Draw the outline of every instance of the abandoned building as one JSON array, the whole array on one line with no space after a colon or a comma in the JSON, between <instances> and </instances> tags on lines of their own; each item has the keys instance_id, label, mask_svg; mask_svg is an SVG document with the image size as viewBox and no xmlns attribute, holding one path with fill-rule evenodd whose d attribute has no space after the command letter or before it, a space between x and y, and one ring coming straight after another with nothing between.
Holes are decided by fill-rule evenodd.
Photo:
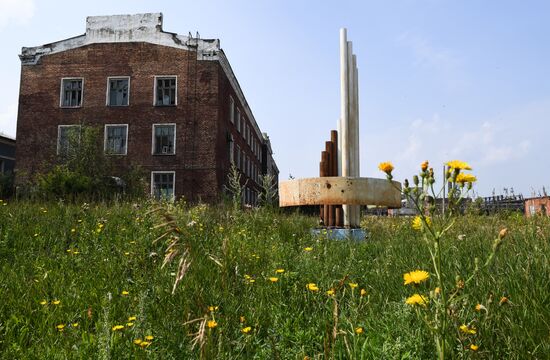
<instances>
[{"instance_id":1,"label":"abandoned building","mask_svg":"<svg viewBox=\"0 0 550 360\"><path fill-rule=\"evenodd\" d=\"M13 172L15 161L15 149L16 143L15 139L1 133L0 134L0 175L5 174L9 174Z\"/></svg>"},{"instance_id":2,"label":"abandoned building","mask_svg":"<svg viewBox=\"0 0 550 360\"><path fill-rule=\"evenodd\" d=\"M541 196L529 198L525 199L525 214L527 217L536 216L534 215L550 216L550 196L544 195L546 196Z\"/></svg>"},{"instance_id":3,"label":"abandoned building","mask_svg":"<svg viewBox=\"0 0 550 360\"><path fill-rule=\"evenodd\" d=\"M218 40L181 35L162 31L162 13L87 17L85 34L46 45L22 49L20 57L22 65L17 129L16 174L31 176L67 148L69 137L79 133L82 126L97 126L103 131L105 154L111 158L120 172L136 164L149 173L151 195L157 197L184 197L189 200L216 201L226 186L231 163L235 164L242 176L245 203L256 203L260 187L260 176L266 174L278 179L278 170L274 160L269 139L260 129Z\"/></svg>"}]
</instances>

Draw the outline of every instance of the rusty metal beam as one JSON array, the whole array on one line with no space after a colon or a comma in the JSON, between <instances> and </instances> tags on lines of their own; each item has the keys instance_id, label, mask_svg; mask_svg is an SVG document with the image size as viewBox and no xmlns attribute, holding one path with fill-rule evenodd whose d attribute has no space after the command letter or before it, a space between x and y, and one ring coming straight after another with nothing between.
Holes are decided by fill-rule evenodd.
<instances>
[{"instance_id":1,"label":"rusty metal beam","mask_svg":"<svg viewBox=\"0 0 550 360\"><path fill-rule=\"evenodd\" d=\"M325 205L347 204L352 205L375 205L393 207L397 208L401 206L401 183L394 181L391 183L385 179L346 177L324 177L320 178L311 178L297 179L281 182L279 188L280 206Z\"/></svg>"}]
</instances>

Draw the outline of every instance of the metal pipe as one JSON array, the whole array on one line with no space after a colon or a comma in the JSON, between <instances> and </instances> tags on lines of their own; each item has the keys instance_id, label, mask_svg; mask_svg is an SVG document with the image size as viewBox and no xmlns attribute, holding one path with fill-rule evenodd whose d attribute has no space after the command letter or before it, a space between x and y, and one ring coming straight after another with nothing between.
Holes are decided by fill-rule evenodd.
<instances>
[{"instance_id":1,"label":"metal pipe","mask_svg":"<svg viewBox=\"0 0 550 360\"><path fill-rule=\"evenodd\" d=\"M341 133L340 146L341 152L340 156L341 164L341 176L345 177L349 176L349 145L348 141L349 111L349 86L348 65L349 51L347 39L347 32L345 28L341 28L340 31L340 56L341 106L340 127ZM349 206L344 205L343 210L344 226L350 226L349 210Z\"/></svg>"}]
</instances>

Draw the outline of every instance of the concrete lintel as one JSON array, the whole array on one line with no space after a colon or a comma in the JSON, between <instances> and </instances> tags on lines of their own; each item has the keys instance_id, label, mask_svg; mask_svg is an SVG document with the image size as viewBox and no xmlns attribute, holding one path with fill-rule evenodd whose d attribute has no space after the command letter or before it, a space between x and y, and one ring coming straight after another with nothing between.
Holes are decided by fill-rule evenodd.
<instances>
[{"instance_id":1,"label":"concrete lintel","mask_svg":"<svg viewBox=\"0 0 550 360\"><path fill-rule=\"evenodd\" d=\"M397 208L401 207L401 183L394 181L390 182L385 179L368 178L358 177L320 177L316 178L311 178L297 179L281 182L279 188L280 207L292 206L313 205L337 205L341 204L360 205L376 205Z\"/></svg>"}]
</instances>

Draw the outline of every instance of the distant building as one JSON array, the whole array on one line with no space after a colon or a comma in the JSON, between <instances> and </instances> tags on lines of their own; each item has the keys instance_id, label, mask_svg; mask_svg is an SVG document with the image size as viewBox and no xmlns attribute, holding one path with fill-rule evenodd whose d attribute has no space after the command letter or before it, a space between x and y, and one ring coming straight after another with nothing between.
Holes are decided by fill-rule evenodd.
<instances>
[{"instance_id":1,"label":"distant building","mask_svg":"<svg viewBox=\"0 0 550 360\"><path fill-rule=\"evenodd\" d=\"M260 190L260 175L272 174L277 182L278 174L268 137L261 131L218 39L204 39L162 31L162 13L87 17L86 33L72 38L37 47L23 48L20 57L22 63L17 132L17 182L25 181L18 174L29 176L48 168L52 160L66 151L71 139L78 138L82 125L98 126L102 132L105 154L111 157L120 175L133 164L147 170L151 195L155 197L184 197L192 201L216 202L225 187L231 163L236 165L242 176L245 203L255 204Z\"/></svg>"},{"instance_id":2,"label":"distant building","mask_svg":"<svg viewBox=\"0 0 550 360\"><path fill-rule=\"evenodd\" d=\"M8 174L13 172L15 165L15 160L16 140L12 138L5 135L0 134L0 174Z\"/></svg>"},{"instance_id":3,"label":"distant building","mask_svg":"<svg viewBox=\"0 0 550 360\"><path fill-rule=\"evenodd\" d=\"M524 204L525 216L530 217L538 214L543 215L550 216L550 196L540 196L542 197L526 198Z\"/></svg>"}]
</instances>

